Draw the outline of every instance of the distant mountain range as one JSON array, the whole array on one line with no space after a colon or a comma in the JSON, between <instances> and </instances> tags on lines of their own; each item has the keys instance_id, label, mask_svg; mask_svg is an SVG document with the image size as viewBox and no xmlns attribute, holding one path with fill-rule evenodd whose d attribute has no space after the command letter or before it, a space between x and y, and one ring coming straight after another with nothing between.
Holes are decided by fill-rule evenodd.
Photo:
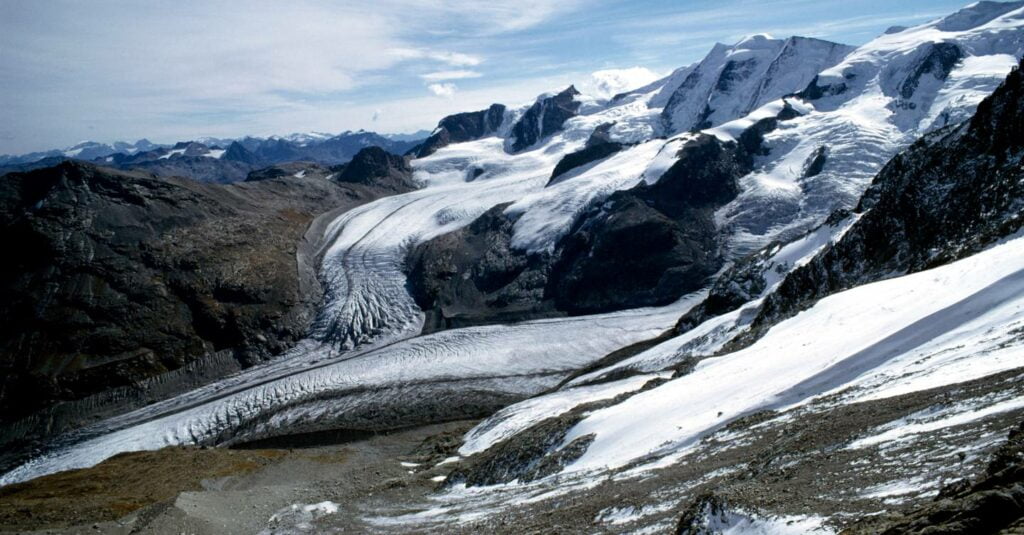
<instances>
[{"instance_id":1,"label":"distant mountain range","mask_svg":"<svg viewBox=\"0 0 1024 535\"><path fill-rule=\"evenodd\" d=\"M90 141L85 141L70 147L18 155L0 155L0 174L16 171L27 171L52 165L68 159L88 161L123 169L142 169L161 176L183 176L206 182L227 183L243 180L255 169L281 163L307 161L325 165L335 165L347 162L362 148L374 146L402 155L428 137L429 132L421 131L408 134L379 134L362 130L333 134L317 132L297 133L284 136L229 138L204 137L171 145L157 144L143 138L133 143L120 141L109 144Z\"/></svg>"}]
</instances>

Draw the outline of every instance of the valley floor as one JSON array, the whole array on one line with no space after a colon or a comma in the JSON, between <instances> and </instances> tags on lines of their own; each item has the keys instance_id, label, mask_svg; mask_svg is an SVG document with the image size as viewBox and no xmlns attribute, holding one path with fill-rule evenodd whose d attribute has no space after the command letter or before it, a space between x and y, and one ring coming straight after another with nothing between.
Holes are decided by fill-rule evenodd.
<instances>
[{"instance_id":1,"label":"valley floor","mask_svg":"<svg viewBox=\"0 0 1024 535\"><path fill-rule=\"evenodd\" d=\"M736 421L697 442L672 459L637 463L602 475L568 474L525 484L444 488L442 480L458 464L453 455L473 422L456 422L367 437L295 437L291 443L262 444L273 449L174 448L118 456L92 468L60 473L4 488L0 496L0 522L6 531L24 533L297 533L406 532L483 533L671 533L696 499L710 494L727 507L720 520L728 526L769 533L879 532L914 509L933 502L943 485L978 477L1010 431L1024 419L1024 367L974 380L885 399L843 404L826 397L788 411L756 413Z\"/></svg>"}]
</instances>

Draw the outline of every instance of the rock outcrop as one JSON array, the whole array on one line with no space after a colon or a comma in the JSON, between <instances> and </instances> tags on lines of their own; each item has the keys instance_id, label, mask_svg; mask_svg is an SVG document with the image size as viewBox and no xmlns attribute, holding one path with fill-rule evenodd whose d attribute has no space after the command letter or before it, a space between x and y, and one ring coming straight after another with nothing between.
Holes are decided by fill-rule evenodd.
<instances>
[{"instance_id":1,"label":"rock outcrop","mask_svg":"<svg viewBox=\"0 0 1024 535\"><path fill-rule=\"evenodd\" d=\"M540 99L529 108L525 112L513 126L511 130L508 145L512 152L519 152L533 145L542 139L560 130L565 121L577 114L580 104L575 98L579 93L573 85L558 94Z\"/></svg>"},{"instance_id":2,"label":"rock outcrop","mask_svg":"<svg viewBox=\"0 0 1024 535\"><path fill-rule=\"evenodd\" d=\"M345 184L356 184L384 188L397 192L407 191L417 188L412 178L413 171L406 158L402 156L390 153L378 147L372 146L360 150L351 161L336 168L340 171L334 177L335 181Z\"/></svg>"},{"instance_id":3,"label":"rock outcrop","mask_svg":"<svg viewBox=\"0 0 1024 535\"><path fill-rule=\"evenodd\" d=\"M408 153L416 157L425 157L450 144L475 140L497 132L503 121L506 108L500 104L493 104L487 109L474 112L459 113L443 118L434 131L424 142L411 149Z\"/></svg>"},{"instance_id":4,"label":"rock outcrop","mask_svg":"<svg viewBox=\"0 0 1024 535\"><path fill-rule=\"evenodd\" d=\"M556 165L547 184L549 186L566 179L562 176L574 169L602 160L622 150L627 145L612 140L609 133L613 123L606 123L595 129L582 149L564 156Z\"/></svg>"},{"instance_id":5,"label":"rock outcrop","mask_svg":"<svg viewBox=\"0 0 1024 535\"><path fill-rule=\"evenodd\" d=\"M502 204L492 208L466 227L421 244L412 251L408 259L409 288L417 303L427 314L425 325L426 332L477 324L514 321L558 314L544 296L550 262L546 256L528 256L510 246L515 218L504 213L508 205Z\"/></svg>"},{"instance_id":6,"label":"rock outcrop","mask_svg":"<svg viewBox=\"0 0 1024 535\"><path fill-rule=\"evenodd\" d=\"M558 308L573 314L580 314L670 303L685 293L701 288L722 265L722 245L713 218L714 210L733 199L738 192L737 179L750 170L750 157L743 146L702 135L680 148L677 162L653 185L641 184L629 190L617 192L582 216L558 247L549 293Z\"/></svg>"},{"instance_id":7,"label":"rock outcrop","mask_svg":"<svg viewBox=\"0 0 1024 535\"><path fill-rule=\"evenodd\" d=\"M613 193L607 199L580 215L570 230L551 251L528 254L511 246L516 216L505 213L505 205L494 207L467 227L420 244L408 257L409 287L419 306L428 312L427 331L472 324L495 323L567 314L574 315L666 304L707 284L707 279L722 267L724 245L713 218L714 211L737 196L737 180L749 171L763 135L780 119L770 118L756 123L736 142L726 142L709 135L698 135L681 146L675 162L657 182Z\"/></svg>"},{"instance_id":8,"label":"rock outcrop","mask_svg":"<svg viewBox=\"0 0 1024 535\"><path fill-rule=\"evenodd\" d=\"M193 363L225 357L244 367L278 355L305 334L322 293L316 277L318 232L306 233L319 214L338 212L409 187L389 173L356 179L366 167L349 168L345 184L314 176L289 175L224 186L126 171L69 161L58 166L0 177L0 245L14 254L0 269L0 324L0 420L8 423L63 401L77 400L118 387L129 387Z\"/></svg>"}]
</instances>

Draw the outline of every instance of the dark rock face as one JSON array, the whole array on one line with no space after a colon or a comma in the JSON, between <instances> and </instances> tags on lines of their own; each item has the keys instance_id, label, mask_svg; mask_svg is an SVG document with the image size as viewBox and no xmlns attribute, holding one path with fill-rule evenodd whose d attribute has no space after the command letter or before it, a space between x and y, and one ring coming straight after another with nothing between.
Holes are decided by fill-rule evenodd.
<instances>
[{"instance_id":1,"label":"dark rock face","mask_svg":"<svg viewBox=\"0 0 1024 535\"><path fill-rule=\"evenodd\" d=\"M955 44L942 42L929 45L927 52L914 69L908 78L901 84L900 95L904 98L908 99L913 97L922 76L930 74L939 80L945 80L956 64L964 58L964 52Z\"/></svg>"},{"instance_id":2,"label":"dark rock face","mask_svg":"<svg viewBox=\"0 0 1024 535\"><path fill-rule=\"evenodd\" d=\"M428 315L427 331L456 326L514 321L565 314L575 315L666 304L707 284L707 279L721 268L723 246L713 220L714 211L738 195L737 180L749 171L764 133L775 127L778 119L768 118L754 125L735 143L725 143L712 136L698 136L680 149L678 161L653 185L643 184L614 194L582 214L551 252L528 254L510 247L515 218L504 213L505 206L495 207L468 226L420 245L407 259L411 293ZM608 144L599 140L592 148Z\"/></svg>"},{"instance_id":3,"label":"dark rock face","mask_svg":"<svg viewBox=\"0 0 1024 535\"><path fill-rule=\"evenodd\" d=\"M552 271L549 293L559 309L578 314L670 303L685 293L700 288L722 264L721 246L713 219L714 210L735 198L738 193L737 179L750 170L750 159L744 148L735 144L724 144L712 136L701 136L681 148L678 161L653 185L640 184L633 189L614 193L603 203L584 214L557 248L558 260Z\"/></svg>"},{"instance_id":4,"label":"dark rock face","mask_svg":"<svg viewBox=\"0 0 1024 535\"><path fill-rule=\"evenodd\" d=\"M802 177L806 179L816 176L821 173L828 159L828 150L827 146L821 146L812 153L803 166Z\"/></svg>"},{"instance_id":5,"label":"dark rock face","mask_svg":"<svg viewBox=\"0 0 1024 535\"><path fill-rule=\"evenodd\" d=\"M551 97L545 98L533 104L513 126L510 137L511 143L510 147L513 152L518 152L531 146L540 140L560 130L565 121L577 114L580 104L575 100L575 96L580 94L573 85L563 91Z\"/></svg>"},{"instance_id":6,"label":"dark rock face","mask_svg":"<svg viewBox=\"0 0 1024 535\"><path fill-rule=\"evenodd\" d=\"M625 145L608 140L606 135L595 138L596 130L583 149L566 155L556 165L549 180L548 185L559 182L558 178L570 171L577 168L606 158L620 151Z\"/></svg>"},{"instance_id":7,"label":"dark rock face","mask_svg":"<svg viewBox=\"0 0 1024 535\"><path fill-rule=\"evenodd\" d=\"M505 106L500 104L493 104L487 109L474 112L461 113L445 117L439 123L435 132L421 144L411 149L408 154L418 157L425 157L450 144L480 139L490 134L496 133L500 127L504 118Z\"/></svg>"},{"instance_id":8,"label":"dark rock face","mask_svg":"<svg viewBox=\"0 0 1024 535\"><path fill-rule=\"evenodd\" d=\"M847 91L847 85L843 82L821 85L819 77L816 75L811 81L806 88L795 94L797 97L811 101L820 99L827 96L838 95Z\"/></svg>"},{"instance_id":9,"label":"dark rock face","mask_svg":"<svg viewBox=\"0 0 1024 535\"><path fill-rule=\"evenodd\" d=\"M390 189L397 192L411 190L417 188L412 178L413 171L405 157L390 153L378 147L373 146L362 149L355 155L351 161L343 166L335 179L337 182L351 184L371 185Z\"/></svg>"},{"instance_id":10,"label":"dark rock face","mask_svg":"<svg viewBox=\"0 0 1024 535\"><path fill-rule=\"evenodd\" d=\"M409 288L417 303L427 314L425 332L484 323L517 321L534 317L557 315L543 296L549 267L547 258L540 256L528 256L510 247L515 218L504 214L507 203L492 208L468 226L420 245L409 255Z\"/></svg>"},{"instance_id":11,"label":"dark rock face","mask_svg":"<svg viewBox=\"0 0 1024 535\"><path fill-rule=\"evenodd\" d=\"M1022 227L1021 212L1024 207L1024 182L1024 77L1018 67L992 95L980 104L974 117L960 126L940 131L919 141L889 162L877 176L856 210L864 214L839 242L827 248L808 264L793 272L766 301L755 323L755 335L781 319L791 316L829 294L898 274L918 271L947 263L974 253Z\"/></svg>"},{"instance_id":12,"label":"dark rock face","mask_svg":"<svg viewBox=\"0 0 1024 535\"><path fill-rule=\"evenodd\" d=\"M322 292L316 280L316 244L306 239L306 230L320 213L349 208L392 192L394 184L381 188L372 183L340 184L320 178L283 177L223 186L68 162L54 167L4 176L0 181L0 245L17 253L0 268L0 378L0 421L9 422L62 401L79 399L117 387L126 387L204 359L228 357L245 366L277 355L305 334Z\"/></svg>"}]
</instances>

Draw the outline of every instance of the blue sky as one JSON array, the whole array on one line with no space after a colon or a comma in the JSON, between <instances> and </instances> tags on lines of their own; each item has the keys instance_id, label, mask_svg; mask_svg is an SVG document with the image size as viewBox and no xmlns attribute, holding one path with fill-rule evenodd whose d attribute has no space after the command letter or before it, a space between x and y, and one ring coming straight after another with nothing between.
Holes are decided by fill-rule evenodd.
<instances>
[{"instance_id":1,"label":"blue sky","mask_svg":"<svg viewBox=\"0 0 1024 535\"><path fill-rule=\"evenodd\" d=\"M892 25L913 25L950 13L965 5L967 0L675 0L624 1L522 0L514 2L463 0L433 3L413 0L341 1L316 0L228 2L210 1L55 0L43 2L9 0L0 3L0 153L17 153L64 146L86 139L102 141L148 139L164 142L207 136L271 135L302 131L336 132L361 128L393 133L432 128L444 114L481 108L492 102L517 104L572 83L595 86L594 71L634 68L626 78L640 80L699 60L715 42L731 43L750 33L811 36L862 45Z\"/></svg>"}]
</instances>

